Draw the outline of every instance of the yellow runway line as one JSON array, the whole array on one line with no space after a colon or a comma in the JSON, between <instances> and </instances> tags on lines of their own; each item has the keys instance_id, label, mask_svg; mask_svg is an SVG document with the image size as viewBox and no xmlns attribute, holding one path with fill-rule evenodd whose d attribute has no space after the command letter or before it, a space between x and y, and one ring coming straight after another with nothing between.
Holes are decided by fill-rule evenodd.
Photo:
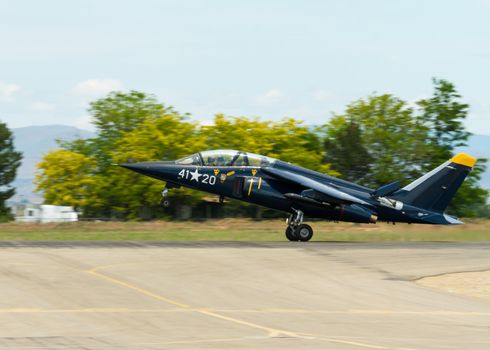
<instances>
[{"instance_id":1,"label":"yellow runway line","mask_svg":"<svg viewBox=\"0 0 490 350\"><path fill-rule=\"evenodd\" d=\"M183 308L194 312L232 322L265 331L269 333L278 334L283 334L289 336L298 336L297 334L268 327L263 326L216 313L207 309L193 308L189 305L182 303L152 292L124 281L111 277L97 271L101 267L97 267L86 272L88 273L110 282L136 291L147 296L169 304Z\"/></svg>"},{"instance_id":2,"label":"yellow runway line","mask_svg":"<svg viewBox=\"0 0 490 350\"><path fill-rule=\"evenodd\" d=\"M213 339L191 340L181 340L173 341L161 342L157 342L139 343L138 345L150 346L155 345L162 345L183 344L193 344L208 343L225 342L242 341L246 339L242 337L240 338L221 338ZM256 340L258 339L248 338L245 340Z\"/></svg>"},{"instance_id":3,"label":"yellow runway line","mask_svg":"<svg viewBox=\"0 0 490 350\"><path fill-rule=\"evenodd\" d=\"M350 315L354 314L365 315L429 315L452 316L490 316L490 312L486 312L470 311L466 312L462 311L448 311L444 310L422 311L386 310L317 310L295 309L216 309L202 308L180 307L173 309L142 309L120 308L95 308L73 309L51 309L29 308L10 308L0 309L0 314L11 313L170 313L195 312L208 314L211 313L220 315L229 313L260 314L282 313L287 314L320 314L343 315Z\"/></svg>"},{"instance_id":4,"label":"yellow runway line","mask_svg":"<svg viewBox=\"0 0 490 350\"><path fill-rule=\"evenodd\" d=\"M368 315L431 315L454 316L490 316L490 312L466 311L435 310L427 311L392 310L378 310L374 309L358 310L320 310L298 309L278 309L272 308L270 309L267 308L263 309L214 309L211 311L222 313L284 313L289 314L293 313L302 314L331 314L333 315L337 314L341 315L344 314L349 315L353 314Z\"/></svg>"},{"instance_id":5,"label":"yellow runway line","mask_svg":"<svg viewBox=\"0 0 490 350\"><path fill-rule=\"evenodd\" d=\"M176 306L190 312L194 312L251 328L267 332L268 337L272 338L277 337L287 337L303 339L317 340L335 343L351 345L371 349L383 349L406 350L410 350L405 348L396 348L352 341L342 339L318 336L313 334L295 332L283 330L265 326L233 317L224 315L212 310L203 308L193 308L189 305L149 291L125 281L114 278L97 271L98 270L104 268L104 266L99 266L85 272L112 283L138 292L148 297Z\"/></svg>"},{"instance_id":6,"label":"yellow runway line","mask_svg":"<svg viewBox=\"0 0 490 350\"><path fill-rule=\"evenodd\" d=\"M9 309L0 309L0 314L13 313L165 313L180 312L184 312L188 309L139 309L117 308L97 308L75 309L49 309L27 308L13 308Z\"/></svg>"},{"instance_id":7,"label":"yellow runway line","mask_svg":"<svg viewBox=\"0 0 490 350\"><path fill-rule=\"evenodd\" d=\"M87 271L88 273L96 276L100 278L136 291L143 294L166 303L183 308L190 308L190 306L186 304L176 301L154 293L139 287L123 281L119 280L98 272L97 268Z\"/></svg>"}]
</instances>

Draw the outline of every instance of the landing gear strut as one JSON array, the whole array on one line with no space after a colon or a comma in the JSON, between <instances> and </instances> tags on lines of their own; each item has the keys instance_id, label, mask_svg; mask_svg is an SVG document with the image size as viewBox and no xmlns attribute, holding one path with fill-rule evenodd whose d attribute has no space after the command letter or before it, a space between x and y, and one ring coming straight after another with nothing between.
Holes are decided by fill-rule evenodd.
<instances>
[{"instance_id":1,"label":"landing gear strut","mask_svg":"<svg viewBox=\"0 0 490 350\"><path fill-rule=\"evenodd\" d=\"M288 226L286 229L285 235L289 241L308 241L312 238L313 234L313 229L308 225L303 223L304 213L299 210L293 209L294 213L290 215L287 221Z\"/></svg>"},{"instance_id":2,"label":"landing gear strut","mask_svg":"<svg viewBox=\"0 0 490 350\"><path fill-rule=\"evenodd\" d=\"M162 196L162 200L161 198L160 204L162 207L167 208L170 206L170 202L168 198L168 194L169 190L166 188L165 187L161 194Z\"/></svg>"}]
</instances>

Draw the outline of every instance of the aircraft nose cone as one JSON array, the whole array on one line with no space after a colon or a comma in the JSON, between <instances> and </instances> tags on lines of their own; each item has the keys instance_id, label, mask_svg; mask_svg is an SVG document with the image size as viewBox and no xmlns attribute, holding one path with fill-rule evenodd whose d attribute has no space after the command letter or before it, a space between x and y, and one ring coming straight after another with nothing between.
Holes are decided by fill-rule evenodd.
<instances>
[{"instance_id":1,"label":"aircraft nose cone","mask_svg":"<svg viewBox=\"0 0 490 350\"><path fill-rule=\"evenodd\" d=\"M154 168L155 167L148 163L126 163L124 164L119 164L118 166L137 172L144 175L153 176L152 171L153 173Z\"/></svg>"},{"instance_id":2,"label":"aircraft nose cone","mask_svg":"<svg viewBox=\"0 0 490 350\"><path fill-rule=\"evenodd\" d=\"M145 166L139 163L127 163L125 164L117 164L117 166L118 166L132 170L140 170L146 168Z\"/></svg>"},{"instance_id":3,"label":"aircraft nose cone","mask_svg":"<svg viewBox=\"0 0 490 350\"><path fill-rule=\"evenodd\" d=\"M162 180L167 180L173 177L173 173L174 173L173 169L172 164L164 162L143 162L139 163L132 163L118 164L118 166L128 169L141 174Z\"/></svg>"}]
</instances>

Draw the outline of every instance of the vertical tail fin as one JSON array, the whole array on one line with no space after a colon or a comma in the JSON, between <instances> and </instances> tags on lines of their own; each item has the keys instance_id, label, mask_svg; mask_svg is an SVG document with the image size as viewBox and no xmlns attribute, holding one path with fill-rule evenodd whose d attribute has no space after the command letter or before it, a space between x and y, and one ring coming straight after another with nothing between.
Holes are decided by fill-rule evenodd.
<instances>
[{"instance_id":1,"label":"vertical tail fin","mask_svg":"<svg viewBox=\"0 0 490 350\"><path fill-rule=\"evenodd\" d=\"M476 159L463 153L460 153L452 158L393 194L392 198L397 199L406 203L422 208L438 212L443 212L450 202L468 174L476 163Z\"/></svg>"}]
</instances>

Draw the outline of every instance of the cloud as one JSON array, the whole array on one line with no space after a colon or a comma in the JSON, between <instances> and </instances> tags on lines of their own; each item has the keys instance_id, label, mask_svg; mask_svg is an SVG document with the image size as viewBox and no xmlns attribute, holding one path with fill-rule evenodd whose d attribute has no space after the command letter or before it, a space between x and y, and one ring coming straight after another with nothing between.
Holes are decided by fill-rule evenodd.
<instances>
[{"instance_id":1,"label":"cloud","mask_svg":"<svg viewBox=\"0 0 490 350\"><path fill-rule=\"evenodd\" d=\"M31 105L29 109L33 111L40 112L50 112L54 110L56 105L44 102L36 102Z\"/></svg>"},{"instance_id":2,"label":"cloud","mask_svg":"<svg viewBox=\"0 0 490 350\"><path fill-rule=\"evenodd\" d=\"M21 89L19 85L13 84L9 84L1 82L0 83L0 101L6 102L10 102L13 101L13 95Z\"/></svg>"},{"instance_id":3,"label":"cloud","mask_svg":"<svg viewBox=\"0 0 490 350\"><path fill-rule=\"evenodd\" d=\"M283 96L283 92L281 90L277 89L274 88L267 91L258 97L257 100L258 102L263 103L277 102L281 100Z\"/></svg>"},{"instance_id":4,"label":"cloud","mask_svg":"<svg viewBox=\"0 0 490 350\"><path fill-rule=\"evenodd\" d=\"M76 95L87 96L101 96L106 94L112 91L122 90L123 86L122 82L118 80L112 79L90 79L77 83L73 89Z\"/></svg>"}]
</instances>

